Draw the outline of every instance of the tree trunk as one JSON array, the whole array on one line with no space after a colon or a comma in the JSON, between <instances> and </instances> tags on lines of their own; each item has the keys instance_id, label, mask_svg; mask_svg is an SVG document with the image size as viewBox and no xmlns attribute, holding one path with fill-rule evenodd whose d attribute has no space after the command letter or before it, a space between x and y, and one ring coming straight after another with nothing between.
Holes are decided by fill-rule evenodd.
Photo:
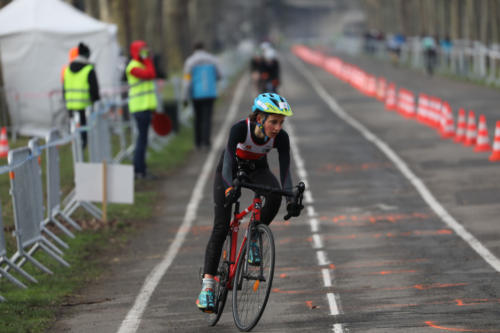
<instances>
[{"instance_id":1,"label":"tree trunk","mask_svg":"<svg viewBox=\"0 0 500 333\"><path fill-rule=\"evenodd\" d=\"M488 45L489 41L488 31L488 27L491 21L490 15L491 15L489 8L490 4L490 0L484 0L480 2L481 9L480 7L480 9L481 17L479 21L480 27L480 40L483 44Z\"/></svg>"},{"instance_id":2,"label":"tree trunk","mask_svg":"<svg viewBox=\"0 0 500 333\"><path fill-rule=\"evenodd\" d=\"M490 23L491 31L491 43L499 43L499 33L498 24L500 24L498 10L499 12L498 0L492 0L491 3L491 19Z\"/></svg>"},{"instance_id":3,"label":"tree trunk","mask_svg":"<svg viewBox=\"0 0 500 333\"><path fill-rule=\"evenodd\" d=\"M108 0L99 0L99 9L100 19L103 21L107 22L111 22L111 19L109 11L109 5Z\"/></svg>"},{"instance_id":4,"label":"tree trunk","mask_svg":"<svg viewBox=\"0 0 500 333\"><path fill-rule=\"evenodd\" d=\"M465 20L464 25L465 30L464 33L464 37L469 40L473 40L474 38L475 33L474 24L474 5L473 0L466 0L465 5L465 11L464 16Z\"/></svg>"},{"instance_id":5,"label":"tree trunk","mask_svg":"<svg viewBox=\"0 0 500 333\"><path fill-rule=\"evenodd\" d=\"M110 4L109 5L111 9L111 21L117 24L118 30L118 39L120 44L124 49L124 53L128 55L128 49L130 44L132 40L131 23L131 10L129 6L129 0L109 0Z\"/></svg>"},{"instance_id":6,"label":"tree trunk","mask_svg":"<svg viewBox=\"0 0 500 333\"><path fill-rule=\"evenodd\" d=\"M459 0L451 0L450 7L450 27L451 25L450 34L450 38L453 39L459 39L461 36L461 31L460 27L462 22L461 23L460 16L460 11L459 4L460 6Z\"/></svg>"},{"instance_id":7,"label":"tree trunk","mask_svg":"<svg viewBox=\"0 0 500 333\"><path fill-rule=\"evenodd\" d=\"M97 5L95 0L85 0L84 5L84 9L85 13L92 17L99 19L99 8Z\"/></svg>"},{"instance_id":8,"label":"tree trunk","mask_svg":"<svg viewBox=\"0 0 500 333\"><path fill-rule=\"evenodd\" d=\"M165 23L164 28L167 46L167 59L169 72L173 72L181 70L183 65L183 61L190 48L189 31L188 9L189 1L185 0L169 0L163 3L163 8Z\"/></svg>"}]
</instances>

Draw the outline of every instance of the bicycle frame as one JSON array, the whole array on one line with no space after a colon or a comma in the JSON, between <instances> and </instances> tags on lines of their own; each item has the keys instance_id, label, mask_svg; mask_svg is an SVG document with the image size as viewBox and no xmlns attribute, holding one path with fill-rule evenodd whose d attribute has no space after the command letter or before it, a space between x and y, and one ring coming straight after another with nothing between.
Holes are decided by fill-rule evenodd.
<instances>
[{"instance_id":1,"label":"bicycle frame","mask_svg":"<svg viewBox=\"0 0 500 333\"><path fill-rule=\"evenodd\" d=\"M231 239L230 258L229 279L228 277L227 286L228 290L232 290L232 283L234 279L236 272L237 264L239 261L247 240L248 236L248 230L250 230L251 225L256 221L260 221L260 215L262 204L262 200L260 196L256 195L253 200L252 204L248 206L245 210L239 212L239 201L236 203L235 208L234 218L230 224ZM238 239L239 227L243 218L252 212L252 216L250 220L245 234L240 245L237 256L236 257Z\"/></svg>"}]
</instances>

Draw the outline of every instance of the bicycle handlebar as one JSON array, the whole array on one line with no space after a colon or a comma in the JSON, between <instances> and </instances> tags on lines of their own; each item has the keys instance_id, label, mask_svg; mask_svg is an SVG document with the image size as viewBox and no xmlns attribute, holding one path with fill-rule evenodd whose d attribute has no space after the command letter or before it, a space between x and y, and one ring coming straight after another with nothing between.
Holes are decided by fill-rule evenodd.
<instances>
[{"instance_id":1,"label":"bicycle handlebar","mask_svg":"<svg viewBox=\"0 0 500 333\"><path fill-rule=\"evenodd\" d=\"M237 189L242 187L247 188L258 193L259 192L271 193L278 194L283 196L292 197L292 202L302 206L303 194L305 190L305 186L304 182L300 181L293 191L276 188L258 184L254 184L241 181L238 177L233 182L233 186ZM286 221L292 217L289 212L284 218Z\"/></svg>"},{"instance_id":2,"label":"bicycle handlebar","mask_svg":"<svg viewBox=\"0 0 500 333\"><path fill-rule=\"evenodd\" d=\"M245 188L247 188L255 192L261 192L278 194L283 196L292 197L296 194L293 191L281 189L263 185L244 182L240 181L239 179L235 179L233 182L233 186L236 188L240 187Z\"/></svg>"}]
</instances>

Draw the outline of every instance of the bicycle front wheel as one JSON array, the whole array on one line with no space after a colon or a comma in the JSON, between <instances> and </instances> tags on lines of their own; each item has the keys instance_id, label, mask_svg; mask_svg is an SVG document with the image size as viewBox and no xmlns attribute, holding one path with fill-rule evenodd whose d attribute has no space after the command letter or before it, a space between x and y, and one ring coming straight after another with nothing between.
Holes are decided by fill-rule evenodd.
<instances>
[{"instance_id":1,"label":"bicycle front wheel","mask_svg":"<svg viewBox=\"0 0 500 333\"><path fill-rule=\"evenodd\" d=\"M233 310L233 315L236 326L242 331L250 331L258 322L264 310L268 300L272 285L274 272L275 256L275 249L273 236L271 231L267 225L260 224L255 227L254 232L250 232L245 249L238 262L233 289L233 296L232 300ZM249 251L253 252L249 255Z\"/></svg>"},{"instance_id":2,"label":"bicycle front wheel","mask_svg":"<svg viewBox=\"0 0 500 333\"><path fill-rule=\"evenodd\" d=\"M215 294L215 306L214 313L209 314L208 321L210 326L215 326L219 320L223 312L227 297L228 293L227 284L229 276L230 258L231 236L228 235L223 246L215 280L215 286L214 290Z\"/></svg>"}]
</instances>

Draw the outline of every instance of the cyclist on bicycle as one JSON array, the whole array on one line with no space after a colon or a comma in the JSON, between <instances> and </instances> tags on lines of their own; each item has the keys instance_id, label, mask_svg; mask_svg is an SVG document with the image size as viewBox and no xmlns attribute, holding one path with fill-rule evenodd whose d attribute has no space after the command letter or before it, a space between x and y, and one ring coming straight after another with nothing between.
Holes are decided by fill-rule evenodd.
<instances>
[{"instance_id":1,"label":"cyclist on bicycle","mask_svg":"<svg viewBox=\"0 0 500 333\"><path fill-rule=\"evenodd\" d=\"M228 233L231 217L232 203L238 199L240 194L238 190L232 187L232 182L236 175L238 164L243 165L250 182L279 188L279 182L269 169L266 155L273 148L278 149L281 184L283 189L292 189L292 183L290 173L290 146L288 134L282 128L285 118L293 114L287 101L279 95L274 93L262 93L255 98L251 114L245 119L241 120L232 126L226 147L223 152L216 170L214 185L214 192L215 213L213 230L206 249L202 289L196 302L197 306L201 311L211 313L214 309L214 278L216 274L223 244ZM265 202L261 211L261 222L269 225L278 212L281 202L281 195L270 194L265 197ZM299 216L302 206L287 198L287 211L292 216ZM251 251L249 257L250 264L259 265L258 244L251 244Z\"/></svg>"},{"instance_id":2,"label":"cyclist on bicycle","mask_svg":"<svg viewBox=\"0 0 500 333\"><path fill-rule=\"evenodd\" d=\"M277 93L278 86L280 85L280 67L279 62L276 56L276 51L269 47L263 51L263 60L260 67L260 72L259 89L261 94L266 92L273 93Z\"/></svg>"}]
</instances>

